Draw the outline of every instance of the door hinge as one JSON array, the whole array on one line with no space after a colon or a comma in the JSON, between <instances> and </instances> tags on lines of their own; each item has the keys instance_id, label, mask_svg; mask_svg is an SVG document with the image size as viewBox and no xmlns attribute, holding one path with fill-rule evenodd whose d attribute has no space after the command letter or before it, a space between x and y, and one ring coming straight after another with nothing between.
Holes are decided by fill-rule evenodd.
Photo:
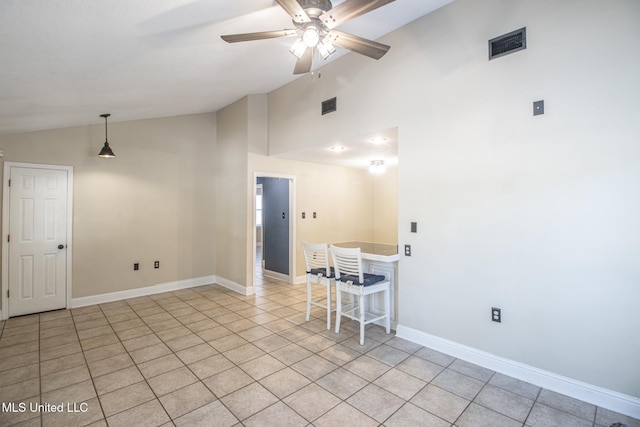
<instances>
[{"instance_id":1,"label":"door hinge","mask_svg":"<svg viewBox=\"0 0 640 427\"><path fill-rule=\"evenodd\" d=\"M10 242L10 235L7 235L7 242Z\"/></svg>"},{"instance_id":2,"label":"door hinge","mask_svg":"<svg viewBox=\"0 0 640 427\"><path fill-rule=\"evenodd\" d=\"M10 290L7 290L7 298L11 297L10 296Z\"/></svg>"},{"instance_id":3,"label":"door hinge","mask_svg":"<svg viewBox=\"0 0 640 427\"><path fill-rule=\"evenodd\" d=\"M9 179L8 182L8 187L11 187L11 179Z\"/></svg>"}]
</instances>

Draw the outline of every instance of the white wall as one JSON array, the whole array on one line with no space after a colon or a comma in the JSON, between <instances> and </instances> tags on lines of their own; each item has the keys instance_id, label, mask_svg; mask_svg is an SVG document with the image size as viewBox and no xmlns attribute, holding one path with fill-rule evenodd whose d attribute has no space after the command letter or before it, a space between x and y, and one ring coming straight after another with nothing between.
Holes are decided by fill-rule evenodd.
<instances>
[{"instance_id":1,"label":"white wall","mask_svg":"<svg viewBox=\"0 0 640 427\"><path fill-rule=\"evenodd\" d=\"M281 153L343 135L361 134L372 129L399 126L399 244L413 244L413 257L401 259L399 283L399 321L403 325L509 359L640 398L640 286L640 161L640 50L633 47L640 38L640 3L634 0L596 1L459 0L381 39L393 47L380 62L351 54L323 68L321 81L298 80L268 95L270 152ZM528 49L493 61L487 61L487 40L526 25ZM318 112L319 102L337 95L339 111L323 117ZM491 305L503 308L503 324L491 323L489 313ZM532 117L532 101L545 99L546 115ZM418 234L409 233L409 222L418 221Z\"/></svg>"},{"instance_id":2,"label":"white wall","mask_svg":"<svg viewBox=\"0 0 640 427\"><path fill-rule=\"evenodd\" d=\"M394 244L398 244L398 170L396 166L389 166L384 174L376 175L370 175L373 187L373 242Z\"/></svg>"}]
</instances>

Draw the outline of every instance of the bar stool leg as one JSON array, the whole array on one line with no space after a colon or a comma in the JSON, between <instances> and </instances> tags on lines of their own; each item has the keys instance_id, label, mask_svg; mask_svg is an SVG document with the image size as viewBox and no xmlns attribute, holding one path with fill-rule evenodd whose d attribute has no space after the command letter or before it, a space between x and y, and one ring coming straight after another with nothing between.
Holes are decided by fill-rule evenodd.
<instances>
[{"instance_id":1,"label":"bar stool leg","mask_svg":"<svg viewBox=\"0 0 640 427\"><path fill-rule=\"evenodd\" d=\"M390 291L388 288L384 291L385 305L385 312L386 316L385 320L386 332L388 335L390 332L390 327L391 323L390 314L391 313L390 306Z\"/></svg>"},{"instance_id":2,"label":"bar stool leg","mask_svg":"<svg viewBox=\"0 0 640 427\"><path fill-rule=\"evenodd\" d=\"M340 326L341 320L341 313L342 309L341 304L342 306L341 299L341 292L338 284L336 282L336 320L335 333L339 333Z\"/></svg>"},{"instance_id":3,"label":"bar stool leg","mask_svg":"<svg viewBox=\"0 0 640 427\"><path fill-rule=\"evenodd\" d=\"M329 280L326 287L327 296L326 294L326 302L327 308L326 306L327 314L327 330L331 330L331 283Z\"/></svg>"},{"instance_id":4,"label":"bar stool leg","mask_svg":"<svg viewBox=\"0 0 640 427\"><path fill-rule=\"evenodd\" d=\"M309 321L310 317L311 299L312 298L311 291L311 285L309 279L307 279L307 302L306 317L306 321Z\"/></svg>"},{"instance_id":5,"label":"bar stool leg","mask_svg":"<svg viewBox=\"0 0 640 427\"><path fill-rule=\"evenodd\" d=\"M364 297L361 293L358 298L359 302L359 306L360 332L360 345L364 345L365 322L365 316Z\"/></svg>"}]
</instances>

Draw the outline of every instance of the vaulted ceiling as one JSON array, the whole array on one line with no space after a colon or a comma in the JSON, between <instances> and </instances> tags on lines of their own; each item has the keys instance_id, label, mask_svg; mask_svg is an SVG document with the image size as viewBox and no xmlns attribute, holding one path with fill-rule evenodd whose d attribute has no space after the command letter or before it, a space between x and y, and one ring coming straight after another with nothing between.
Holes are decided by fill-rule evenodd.
<instances>
[{"instance_id":1,"label":"vaulted ceiling","mask_svg":"<svg viewBox=\"0 0 640 427\"><path fill-rule=\"evenodd\" d=\"M1 0L0 9L0 134L104 123L98 115L108 112L112 114L110 122L216 111L248 94L269 92L299 77L291 74L296 60L288 51L293 39L288 38L229 44L220 39L220 35L291 28L291 18L273 0L115 0L103 1L71 0ZM397 0L338 28L374 40L448 3L453 0ZM349 52L339 49L329 62ZM322 59L314 61L314 69L323 65ZM374 61L362 56L361 61ZM334 0L334 6L343 2Z\"/></svg>"}]
</instances>

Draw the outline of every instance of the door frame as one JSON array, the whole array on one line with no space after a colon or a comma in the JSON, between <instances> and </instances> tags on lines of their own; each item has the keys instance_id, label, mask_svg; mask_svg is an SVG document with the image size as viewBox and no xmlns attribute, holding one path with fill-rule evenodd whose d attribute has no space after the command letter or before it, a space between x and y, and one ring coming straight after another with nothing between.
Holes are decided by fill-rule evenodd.
<instances>
[{"instance_id":1,"label":"door frame","mask_svg":"<svg viewBox=\"0 0 640 427\"><path fill-rule=\"evenodd\" d=\"M67 309L71 307L72 285L73 225L73 185L74 179L72 166L51 165L30 163L10 162L4 162L3 180L2 184L3 194L2 219L2 279L1 277L2 307L1 317L3 321L9 317L9 298L7 298L7 292L9 288L9 244L7 237L9 233L10 199L10 192L8 184L11 176L11 168L15 167L35 169L49 169L67 171L67 198L66 239L67 243L66 258L66 291L65 306Z\"/></svg>"},{"instance_id":2,"label":"door frame","mask_svg":"<svg viewBox=\"0 0 640 427\"><path fill-rule=\"evenodd\" d=\"M263 225L261 222L260 231L260 238L261 236L260 242L260 246L263 246ZM257 198L257 190L260 189L261 191L260 195L263 196L262 190L263 186L263 184L256 184L256 194L253 196ZM258 235L257 228L257 224L256 227L256 243L255 247L257 248L258 245L257 240ZM257 215L254 213L255 218L257 219ZM254 209L254 212L257 212L257 209ZM255 204L255 200L254 198L254 202ZM254 224L255 226L255 222L254 220Z\"/></svg>"},{"instance_id":3,"label":"door frame","mask_svg":"<svg viewBox=\"0 0 640 427\"><path fill-rule=\"evenodd\" d=\"M296 206L296 177L292 175L288 175L275 173L258 172L254 172L251 209L252 227L252 262L251 266L252 272L252 282L254 290L256 285L256 246L257 242L256 235L256 214L255 197L257 186L257 181L258 177L271 178L287 179L289 183L289 266L288 284L295 284L296 248L295 244L296 240L296 229L295 222L297 218L295 206Z\"/></svg>"}]
</instances>

